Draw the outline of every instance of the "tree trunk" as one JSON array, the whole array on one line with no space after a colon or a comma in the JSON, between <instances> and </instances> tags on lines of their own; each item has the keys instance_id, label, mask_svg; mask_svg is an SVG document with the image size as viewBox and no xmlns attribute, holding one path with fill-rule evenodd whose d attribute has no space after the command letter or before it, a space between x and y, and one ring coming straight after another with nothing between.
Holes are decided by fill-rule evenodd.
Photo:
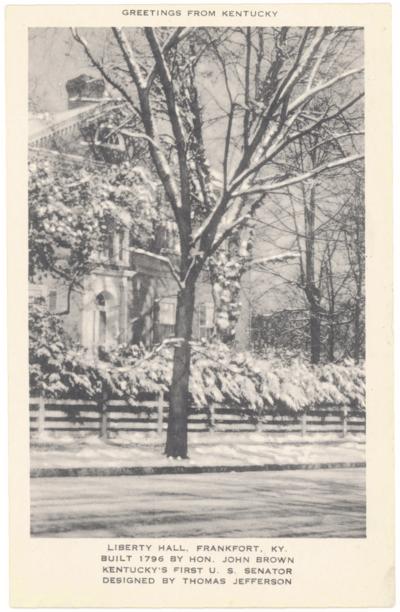
<instances>
[{"instance_id":1,"label":"tree trunk","mask_svg":"<svg viewBox=\"0 0 400 612\"><path fill-rule=\"evenodd\" d=\"M330 319L328 335L328 359L330 362L334 362L335 358L335 329L334 320L333 321L334 314L332 312L330 315Z\"/></svg>"},{"instance_id":2,"label":"tree trunk","mask_svg":"<svg viewBox=\"0 0 400 612\"><path fill-rule=\"evenodd\" d=\"M160 333L160 307L159 302L157 299L154 303L152 313L153 311L153 344L159 344L161 340Z\"/></svg>"},{"instance_id":3,"label":"tree trunk","mask_svg":"<svg viewBox=\"0 0 400 612\"><path fill-rule=\"evenodd\" d=\"M305 292L309 306L310 351L312 364L318 364L320 361L321 347L321 328L320 305L320 292L315 282L315 212L316 208L315 193L315 185L313 185L308 196L308 201L305 200L304 214L305 244Z\"/></svg>"},{"instance_id":4,"label":"tree trunk","mask_svg":"<svg viewBox=\"0 0 400 612\"><path fill-rule=\"evenodd\" d=\"M319 309L314 306L311 306L310 311L310 340L311 362L314 364L318 364L320 361L321 347L321 325Z\"/></svg>"},{"instance_id":5,"label":"tree trunk","mask_svg":"<svg viewBox=\"0 0 400 612\"><path fill-rule=\"evenodd\" d=\"M175 331L175 336L182 340L174 351L173 367L170 397L167 436L165 454L169 457L187 458L187 426L189 402L189 383L191 350L190 346L194 309L195 288L193 283L180 291L178 295Z\"/></svg>"},{"instance_id":6,"label":"tree trunk","mask_svg":"<svg viewBox=\"0 0 400 612\"><path fill-rule=\"evenodd\" d=\"M360 360L361 346L361 314L360 301L360 297L357 295L355 303L354 326L354 359L357 364Z\"/></svg>"}]
</instances>

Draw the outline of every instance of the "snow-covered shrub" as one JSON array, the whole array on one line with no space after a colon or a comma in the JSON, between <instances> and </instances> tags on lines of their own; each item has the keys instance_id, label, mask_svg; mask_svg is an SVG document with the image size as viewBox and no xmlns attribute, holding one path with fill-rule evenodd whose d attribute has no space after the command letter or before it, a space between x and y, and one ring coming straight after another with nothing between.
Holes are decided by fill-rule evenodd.
<instances>
[{"instance_id":1,"label":"snow-covered shrub","mask_svg":"<svg viewBox=\"0 0 400 612\"><path fill-rule=\"evenodd\" d=\"M170 354L165 350L161 351L156 350L150 351L146 350L142 345L136 345L122 344L112 351L106 356L107 361L103 363L103 367L108 367L113 374L116 380L116 394L120 397L124 397L129 402L134 404L139 394L148 393L154 394L168 391L172 371Z\"/></svg>"},{"instance_id":2,"label":"snow-covered shrub","mask_svg":"<svg viewBox=\"0 0 400 612\"><path fill-rule=\"evenodd\" d=\"M361 410L365 408L365 373L363 364L355 364L351 359L341 364L330 364L313 365L303 360L295 359L290 363L281 363L275 359L269 360L257 360L257 365L267 381L263 391L263 396L266 403L278 410L303 411L316 407L348 405Z\"/></svg>"},{"instance_id":3,"label":"snow-covered shrub","mask_svg":"<svg viewBox=\"0 0 400 612\"><path fill-rule=\"evenodd\" d=\"M232 351L223 343L208 344L192 343L192 359L191 376L189 389L195 406L200 407L205 406L211 402L227 404L245 411L257 412L261 410L264 404L262 391L263 383L263 378L260 371L256 367L255 360L249 353Z\"/></svg>"},{"instance_id":4,"label":"snow-covered shrub","mask_svg":"<svg viewBox=\"0 0 400 612\"><path fill-rule=\"evenodd\" d=\"M237 407L245 411L260 412L264 409L274 409L281 412L290 411L298 412L318 407L348 405L358 409L365 409L365 373L363 364L356 364L349 360L341 364L313 365L297 358L289 362L272 357L268 360L254 358L250 353L233 351L223 344L201 345L193 342L192 353L192 364L190 389L195 405L204 407L210 402L222 403Z\"/></svg>"},{"instance_id":5,"label":"snow-covered shrub","mask_svg":"<svg viewBox=\"0 0 400 612\"><path fill-rule=\"evenodd\" d=\"M59 398L100 399L104 393L111 394L116 392L116 383L111 372L95 363L80 346L73 342L64 331L61 318L49 312L44 299L39 298L30 304L29 313L29 355L30 377L30 392L32 396L40 396L50 398Z\"/></svg>"},{"instance_id":6,"label":"snow-covered shrub","mask_svg":"<svg viewBox=\"0 0 400 612\"><path fill-rule=\"evenodd\" d=\"M166 221L165 210L159 206L154 206L158 184L152 180L149 172L143 168L126 163L105 167L89 164L85 167L68 158L57 156L47 159L32 153L29 165L28 197L29 203L29 276L33 278L49 273L56 278L71 282L81 278L92 271L111 232L120 229L129 229L131 243L140 248L149 248L154 240L156 229Z\"/></svg>"},{"instance_id":7,"label":"snow-covered shrub","mask_svg":"<svg viewBox=\"0 0 400 612\"><path fill-rule=\"evenodd\" d=\"M268 359L256 359L250 353L232 351L222 344L203 346L194 343L192 354L191 384L190 388L195 404L204 406L210 401L236 406L244 410L260 412L264 409L274 409L281 412L290 411L298 412L312 409L316 407L348 405L359 410L365 409L365 373L363 364L356 364L350 360L340 364L329 364L313 365L297 358L289 362L272 357Z\"/></svg>"},{"instance_id":8,"label":"snow-covered shrub","mask_svg":"<svg viewBox=\"0 0 400 612\"><path fill-rule=\"evenodd\" d=\"M319 375L319 379L321 386L321 403L334 403L347 404L357 409L365 409L365 373L364 364L356 364L351 360L347 360L342 363L338 364L329 363L318 367Z\"/></svg>"},{"instance_id":9,"label":"snow-covered shrub","mask_svg":"<svg viewBox=\"0 0 400 612\"><path fill-rule=\"evenodd\" d=\"M301 412L315 407L348 405L363 410L365 403L365 374L363 365L347 361L341 364L312 365L300 359L282 360L272 356L268 359L257 358L246 352L236 352L222 343L205 343L191 342L192 361L189 390L193 407L199 409L209 408L213 404L222 404L257 417L265 410L273 409L279 412ZM49 397L90 399L99 400L103 398L123 398L133 405L142 393L156 394L162 391L168 393L172 374L173 358L173 345L167 343L148 351L143 346L121 345L104 356L104 360L94 360L80 347L72 343L63 330L60 318L47 311L44 302L38 301L30 307L30 376L31 394Z\"/></svg>"}]
</instances>

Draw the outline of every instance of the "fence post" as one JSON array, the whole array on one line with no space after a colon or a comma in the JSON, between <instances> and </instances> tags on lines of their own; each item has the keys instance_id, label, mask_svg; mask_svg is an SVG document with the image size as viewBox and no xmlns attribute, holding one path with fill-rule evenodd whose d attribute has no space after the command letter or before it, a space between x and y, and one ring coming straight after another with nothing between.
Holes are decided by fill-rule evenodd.
<instances>
[{"instance_id":1,"label":"fence post","mask_svg":"<svg viewBox=\"0 0 400 612\"><path fill-rule=\"evenodd\" d=\"M158 402L157 411L158 409L157 418L157 432L159 436L162 436L163 431L164 413L164 393L160 390L158 397Z\"/></svg>"},{"instance_id":2,"label":"fence post","mask_svg":"<svg viewBox=\"0 0 400 612\"><path fill-rule=\"evenodd\" d=\"M213 403L210 403L209 412L209 430L214 430L215 426L215 407Z\"/></svg>"},{"instance_id":3,"label":"fence post","mask_svg":"<svg viewBox=\"0 0 400 612\"><path fill-rule=\"evenodd\" d=\"M260 432L263 430L262 424L263 425L261 410L258 410L257 413L255 427L255 431Z\"/></svg>"},{"instance_id":4,"label":"fence post","mask_svg":"<svg viewBox=\"0 0 400 612\"><path fill-rule=\"evenodd\" d=\"M108 439L108 413L107 398L104 393L100 402L100 437L103 441Z\"/></svg>"},{"instance_id":5,"label":"fence post","mask_svg":"<svg viewBox=\"0 0 400 612\"><path fill-rule=\"evenodd\" d=\"M38 414L37 418L38 436L40 439L43 435L45 430L45 399L42 397L40 397L39 400Z\"/></svg>"},{"instance_id":6,"label":"fence post","mask_svg":"<svg viewBox=\"0 0 400 612\"><path fill-rule=\"evenodd\" d=\"M342 432L343 437L346 437L348 432L348 406L344 406L343 409L343 434Z\"/></svg>"},{"instance_id":7,"label":"fence post","mask_svg":"<svg viewBox=\"0 0 400 612\"><path fill-rule=\"evenodd\" d=\"M304 437L306 435L307 431L307 414L305 410L301 415L301 435Z\"/></svg>"}]
</instances>

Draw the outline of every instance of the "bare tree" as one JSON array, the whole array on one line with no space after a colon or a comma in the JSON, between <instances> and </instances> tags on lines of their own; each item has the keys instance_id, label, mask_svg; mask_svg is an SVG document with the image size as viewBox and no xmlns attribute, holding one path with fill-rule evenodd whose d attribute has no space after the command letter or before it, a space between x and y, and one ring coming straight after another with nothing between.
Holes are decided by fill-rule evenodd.
<instances>
[{"instance_id":1,"label":"bare tree","mask_svg":"<svg viewBox=\"0 0 400 612\"><path fill-rule=\"evenodd\" d=\"M187 457L187 419L192 329L196 283L206 263L232 234L254 215L268 194L360 160L363 155L354 147L302 172L281 170L277 163L289 146L333 121L340 114L344 116L362 97L361 65L348 66L349 53L342 50L351 43L356 50L358 32L345 28L215 29L180 28L174 29L132 29L112 28L113 44L108 56L99 58L89 39L94 35L88 31L87 38L75 28L72 33L92 64L141 119L141 130L134 135L147 142L151 158L177 225L180 242L180 255L178 265L171 264L178 287L175 333L176 339L171 387L166 455L176 457ZM218 84L218 91L209 88L214 79ZM209 136L212 125L214 138Z\"/></svg>"},{"instance_id":2,"label":"bare tree","mask_svg":"<svg viewBox=\"0 0 400 612\"><path fill-rule=\"evenodd\" d=\"M257 343L268 338L274 347L294 350L307 349L312 362L317 363L321 359L331 361L351 356L357 361L363 356L364 266L365 253L364 240L364 208L362 178L344 166L336 175L327 179L320 176L318 182L311 185L302 185L282 196L272 199L266 215L262 210L257 219L256 242L278 252L288 248L298 252L299 257L288 265L272 268L268 262L257 267L257 276L251 299L255 312L259 313L257 320ZM268 315L263 318L263 311Z\"/></svg>"}]
</instances>

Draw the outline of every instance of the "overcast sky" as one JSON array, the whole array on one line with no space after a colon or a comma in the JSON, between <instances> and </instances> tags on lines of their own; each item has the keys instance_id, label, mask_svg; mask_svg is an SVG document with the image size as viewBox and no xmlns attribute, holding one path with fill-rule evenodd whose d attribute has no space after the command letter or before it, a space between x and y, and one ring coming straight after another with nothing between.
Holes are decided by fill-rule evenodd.
<instances>
[{"instance_id":1,"label":"overcast sky","mask_svg":"<svg viewBox=\"0 0 400 612\"><path fill-rule=\"evenodd\" d=\"M67 106L67 97L65 89L65 81L77 76L83 72L96 75L96 71L89 67L87 61L80 48L73 40L69 29L63 28L32 28L29 33L29 92L30 102L35 103L39 110L54 112L65 110Z\"/></svg>"}]
</instances>

